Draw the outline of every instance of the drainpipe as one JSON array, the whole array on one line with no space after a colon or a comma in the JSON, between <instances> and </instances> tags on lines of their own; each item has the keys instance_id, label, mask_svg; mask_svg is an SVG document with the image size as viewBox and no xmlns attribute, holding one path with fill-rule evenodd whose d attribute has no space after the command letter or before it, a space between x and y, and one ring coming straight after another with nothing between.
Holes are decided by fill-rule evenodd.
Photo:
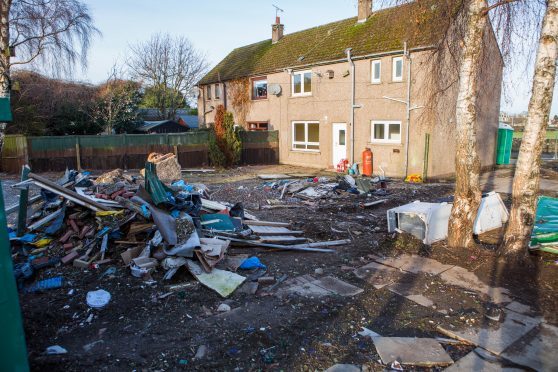
<instances>
[{"instance_id":1,"label":"drainpipe","mask_svg":"<svg viewBox=\"0 0 558 372\"><path fill-rule=\"evenodd\" d=\"M352 59L351 54L352 48L347 48L345 51L347 55L347 60L351 68L350 75L351 73L351 97L350 110L351 116L350 114L351 136L351 157L350 161L351 167L354 163L355 151L354 145L355 141L355 128L354 130L355 113L355 65Z\"/></svg>"},{"instance_id":2,"label":"drainpipe","mask_svg":"<svg viewBox=\"0 0 558 372\"><path fill-rule=\"evenodd\" d=\"M405 157L405 179L408 175L409 146L410 138L409 132L410 128L411 104L411 70L412 62L410 57L410 53L407 48L407 42L404 43L405 56L408 62L407 75L407 86L406 115L406 134Z\"/></svg>"},{"instance_id":3,"label":"drainpipe","mask_svg":"<svg viewBox=\"0 0 558 372\"><path fill-rule=\"evenodd\" d=\"M222 91L224 104L225 111L227 111L227 96L226 83L224 82L222 83L223 89L223 93Z\"/></svg>"},{"instance_id":4,"label":"drainpipe","mask_svg":"<svg viewBox=\"0 0 558 372\"><path fill-rule=\"evenodd\" d=\"M204 127L207 127L206 120L206 110L205 89L201 88L200 87L202 99L203 106L202 104L203 112L203 123Z\"/></svg>"}]
</instances>

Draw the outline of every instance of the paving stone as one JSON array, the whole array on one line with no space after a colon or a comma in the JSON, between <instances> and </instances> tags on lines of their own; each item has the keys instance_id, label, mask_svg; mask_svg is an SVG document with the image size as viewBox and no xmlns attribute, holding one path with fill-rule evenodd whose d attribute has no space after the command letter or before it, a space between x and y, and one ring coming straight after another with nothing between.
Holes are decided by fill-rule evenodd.
<instances>
[{"instance_id":1,"label":"paving stone","mask_svg":"<svg viewBox=\"0 0 558 372\"><path fill-rule=\"evenodd\" d=\"M450 365L454 362L441 345L435 339L427 338L388 337L378 337L373 339L374 345L384 364L389 364L397 360L399 362L404 365L422 366L425 367Z\"/></svg>"},{"instance_id":2,"label":"paving stone","mask_svg":"<svg viewBox=\"0 0 558 372\"><path fill-rule=\"evenodd\" d=\"M296 294L307 297L322 297L334 295L347 296L352 296L363 292L363 289L357 287L333 277L329 276L320 279L316 279L309 275L305 275L287 280L284 284L276 293L277 296L282 297L289 294Z\"/></svg>"},{"instance_id":3,"label":"paving stone","mask_svg":"<svg viewBox=\"0 0 558 372\"><path fill-rule=\"evenodd\" d=\"M416 255L411 255L410 262L401 266L402 270L414 273L424 273L428 274L437 275L454 267L454 265L449 265L443 264L436 260Z\"/></svg>"},{"instance_id":4,"label":"paving stone","mask_svg":"<svg viewBox=\"0 0 558 372\"><path fill-rule=\"evenodd\" d=\"M373 258L376 262L398 269L413 262L413 257L407 254L403 254L397 257L377 257Z\"/></svg>"},{"instance_id":5,"label":"paving stone","mask_svg":"<svg viewBox=\"0 0 558 372\"><path fill-rule=\"evenodd\" d=\"M485 372L518 372L523 371L520 369L503 367L498 361L492 360L488 360L481 358L477 353L475 349L459 360L454 364L443 371L450 372L482 371Z\"/></svg>"},{"instance_id":6,"label":"paving stone","mask_svg":"<svg viewBox=\"0 0 558 372\"><path fill-rule=\"evenodd\" d=\"M412 295L404 296L408 299L422 306L427 307L432 307L435 303L430 299L420 294L417 295Z\"/></svg>"},{"instance_id":7,"label":"paving stone","mask_svg":"<svg viewBox=\"0 0 558 372\"><path fill-rule=\"evenodd\" d=\"M519 365L529 367L538 371L545 371L556 370L558 367L558 328L547 324L541 323L505 350L500 356Z\"/></svg>"},{"instance_id":8,"label":"paving stone","mask_svg":"<svg viewBox=\"0 0 558 372\"><path fill-rule=\"evenodd\" d=\"M333 277L327 276L311 283L330 291L337 295L344 296L353 296L363 292L363 289L350 284Z\"/></svg>"},{"instance_id":9,"label":"paving stone","mask_svg":"<svg viewBox=\"0 0 558 372\"><path fill-rule=\"evenodd\" d=\"M371 262L353 271L356 276L361 279L365 279L377 272L388 272L386 273L396 272L396 270L392 268L376 262Z\"/></svg>"},{"instance_id":10,"label":"paving stone","mask_svg":"<svg viewBox=\"0 0 558 372\"><path fill-rule=\"evenodd\" d=\"M526 315L532 314L532 310L530 306L520 303L516 301L512 301L514 302L509 303L505 308L514 312Z\"/></svg>"},{"instance_id":11,"label":"paving stone","mask_svg":"<svg viewBox=\"0 0 558 372\"><path fill-rule=\"evenodd\" d=\"M442 327L438 327L439 331L451 337L462 340L483 348L497 355L499 355L511 345L534 328L540 323L540 319L526 316L510 311L505 311L505 319L495 327L489 325L481 327L473 327L463 330L450 330Z\"/></svg>"},{"instance_id":12,"label":"paving stone","mask_svg":"<svg viewBox=\"0 0 558 372\"><path fill-rule=\"evenodd\" d=\"M477 275L461 267L456 266L440 274L440 278L449 284L461 287L469 290L473 290L489 296L493 302L498 304L502 303L511 302L511 298L508 296L509 292L507 289L496 287L491 287L482 282L477 276Z\"/></svg>"},{"instance_id":13,"label":"paving stone","mask_svg":"<svg viewBox=\"0 0 558 372\"><path fill-rule=\"evenodd\" d=\"M324 371L326 372L361 372L361 368L358 366L350 364L337 364L333 366Z\"/></svg>"}]
</instances>

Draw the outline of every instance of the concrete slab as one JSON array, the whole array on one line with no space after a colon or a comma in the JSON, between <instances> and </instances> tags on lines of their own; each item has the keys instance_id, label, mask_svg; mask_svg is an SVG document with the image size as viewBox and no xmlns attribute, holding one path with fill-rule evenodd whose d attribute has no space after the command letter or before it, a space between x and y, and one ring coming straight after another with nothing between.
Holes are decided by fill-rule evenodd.
<instances>
[{"instance_id":1,"label":"concrete slab","mask_svg":"<svg viewBox=\"0 0 558 372\"><path fill-rule=\"evenodd\" d=\"M459 266L456 266L440 274L440 278L449 284L461 287L469 290L473 290L489 296L493 302L499 304L513 301L508 295L509 291L506 289L498 287L491 287L480 280L477 275Z\"/></svg>"},{"instance_id":2,"label":"concrete slab","mask_svg":"<svg viewBox=\"0 0 558 372\"><path fill-rule=\"evenodd\" d=\"M454 267L454 265L449 265L443 264L436 260L425 257L415 255L411 255L410 262L405 264L401 267L402 270L417 274L418 273L424 273L433 275L437 275Z\"/></svg>"},{"instance_id":3,"label":"concrete slab","mask_svg":"<svg viewBox=\"0 0 558 372\"><path fill-rule=\"evenodd\" d=\"M378 337L373 339L374 345L384 364L389 364L397 360L399 362L404 365L408 365L428 367L451 365L453 361L440 344L435 339L427 338L388 337Z\"/></svg>"},{"instance_id":4,"label":"concrete slab","mask_svg":"<svg viewBox=\"0 0 558 372\"><path fill-rule=\"evenodd\" d=\"M350 284L333 277L327 276L311 283L330 291L335 294L346 297L356 295L363 292L363 289Z\"/></svg>"},{"instance_id":5,"label":"concrete slab","mask_svg":"<svg viewBox=\"0 0 558 372\"><path fill-rule=\"evenodd\" d=\"M547 324L541 323L512 345L505 350L500 356L519 365L528 367L538 371L545 371L556 370L558 367L558 336L558 328Z\"/></svg>"},{"instance_id":6,"label":"concrete slab","mask_svg":"<svg viewBox=\"0 0 558 372\"><path fill-rule=\"evenodd\" d=\"M397 257L377 257L373 258L375 261L384 265L392 267L398 269L413 262L413 257L407 254L403 254Z\"/></svg>"},{"instance_id":7,"label":"concrete slab","mask_svg":"<svg viewBox=\"0 0 558 372\"><path fill-rule=\"evenodd\" d=\"M438 327L439 331L451 337L468 342L487 350L494 354L499 355L511 345L534 328L540 323L540 319L526 316L510 311L505 311L505 318L502 323L498 323L496 327L488 326L470 328L463 330L450 330L442 327Z\"/></svg>"},{"instance_id":8,"label":"concrete slab","mask_svg":"<svg viewBox=\"0 0 558 372\"><path fill-rule=\"evenodd\" d=\"M380 272L386 272L390 273L395 271L395 269L376 262L371 262L357 269L352 272L359 278L362 279L366 279L375 273Z\"/></svg>"},{"instance_id":9,"label":"concrete slab","mask_svg":"<svg viewBox=\"0 0 558 372\"><path fill-rule=\"evenodd\" d=\"M512 301L514 302L509 303L505 308L514 312L526 315L530 315L532 312L532 310L530 306L520 303L516 301Z\"/></svg>"},{"instance_id":10,"label":"concrete slab","mask_svg":"<svg viewBox=\"0 0 558 372\"><path fill-rule=\"evenodd\" d=\"M420 294L416 295L412 295L404 296L408 299L422 306L427 307L432 307L435 303L430 299Z\"/></svg>"},{"instance_id":11,"label":"concrete slab","mask_svg":"<svg viewBox=\"0 0 558 372\"><path fill-rule=\"evenodd\" d=\"M307 297L322 297L335 295L344 296L353 296L362 292L364 290L333 277L330 276L318 279L308 275L298 277L287 280L284 284L276 293L277 296L282 297L289 294L295 294Z\"/></svg>"},{"instance_id":12,"label":"concrete slab","mask_svg":"<svg viewBox=\"0 0 558 372\"><path fill-rule=\"evenodd\" d=\"M353 272L356 276L362 279L366 279L367 282L371 284L377 289L379 289L391 284L398 282L405 275L401 271L375 262L370 263L357 269Z\"/></svg>"},{"instance_id":13,"label":"concrete slab","mask_svg":"<svg viewBox=\"0 0 558 372\"><path fill-rule=\"evenodd\" d=\"M487 360L480 357L475 351L471 351L471 352L459 360L454 364L444 370L444 371L449 372L484 371L482 372L519 372L524 370L513 368L507 368L502 366L498 361L492 360Z\"/></svg>"},{"instance_id":14,"label":"concrete slab","mask_svg":"<svg viewBox=\"0 0 558 372\"><path fill-rule=\"evenodd\" d=\"M333 366L328 368L325 372L361 372L361 368L358 366L350 364L337 364Z\"/></svg>"}]
</instances>

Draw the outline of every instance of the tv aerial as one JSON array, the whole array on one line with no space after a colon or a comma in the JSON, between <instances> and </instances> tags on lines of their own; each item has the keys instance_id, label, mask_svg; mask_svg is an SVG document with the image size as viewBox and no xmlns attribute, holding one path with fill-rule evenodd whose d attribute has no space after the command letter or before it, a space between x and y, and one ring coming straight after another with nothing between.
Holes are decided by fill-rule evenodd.
<instances>
[{"instance_id":1,"label":"tv aerial","mask_svg":"<svg viewBox=\"0 0 558 372\"><path fill-rule=\"evenodd\" d=\"M279 12L283 13L285 11L274 4L271 5L275 8L276 12L276 17L278 16Z\"/></svg>"}]
</instances>

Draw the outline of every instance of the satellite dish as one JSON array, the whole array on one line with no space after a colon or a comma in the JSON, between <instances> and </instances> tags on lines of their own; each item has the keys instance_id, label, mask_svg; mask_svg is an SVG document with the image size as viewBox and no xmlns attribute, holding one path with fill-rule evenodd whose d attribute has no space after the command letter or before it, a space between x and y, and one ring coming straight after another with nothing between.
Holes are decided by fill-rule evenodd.
<instances>
[{"instance_id":1,"label":"satellite dish","mask_svg":"<svg viewBox=\"0 0 558 372\"><path fill-rule=\"evenodd\" d=\"M282 90L281 86L278 84L270 84L268 88L270 94L277 96L278 96L281 94Z\"/></svg>"}]
</instances>

